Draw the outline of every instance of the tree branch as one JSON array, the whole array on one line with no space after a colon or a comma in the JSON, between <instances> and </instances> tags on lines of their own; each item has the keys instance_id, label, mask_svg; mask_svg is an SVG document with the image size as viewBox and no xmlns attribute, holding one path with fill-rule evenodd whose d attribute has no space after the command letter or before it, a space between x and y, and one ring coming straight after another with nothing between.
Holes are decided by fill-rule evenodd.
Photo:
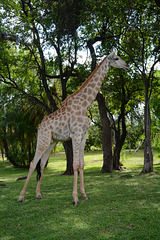
<instances>
[{"instance_id":1,"label":"tree branch","mask_svg":"<svg viewBox=\"0 0 160 240\"><path fill-rule=\"evenodd\" d=\"M155 0L156 5L159 7L160 7L160 0Z\"/></svg>"},{"instance_id":2,"label":"tree branch","mask_svg":"<svg viewBox=\"0 0 160 240\"><path fill-rule=\"evenodd\" d=\"M89 108L88 112L90 116L88 117L90 118L92 123L93 123L97 126L102 130L102 125L94 121L93 118L91 110Z\"/></svg>"},{"instance_id":3,"label":"tree branch","mask_svg":"<svg viewBox=\"0 0 160 240\"><path fill-rule=\"evenodd\" d=\"M45 109L48 113L51 113L52 112L50 108L43 102L41 101L37 98L27 93L23 90L20 88L19 87L14 80L8 78L9 81L7 81L5 77L1 74L0 75L0 81L8 85L9 87L10 85L10 89L14 89L21 93L22 93L23 96L27 96L27 97L30 101L35 103L39 105Z\"/></svg>"},{"instance_id":4,"label":"tree branch","mask_svg":"<svg viewBox=\"0 0 160 240\"><path fill-rule=\"evenodd\" d=\"M39 33L38 30L35 25L34 13L32 5L30 0L26 3L24 1L25 0L21 0L22 2L22 10L24 11L25 15L27 14L25 8L25 3L26 5L27 4L30 10L31 16L31 22L32 26L31 29L33 33L34 38L34 42L38 50L40 57L41 62L41 66L38 64L39 69L43 85L49 101L53 111L57 110L57 106L55 100L54 100L52 95L50 91L47 83L45 67L45 60L43 52L40 41Z\"/></svg>"},{"instance_id":5,"label":"tree branch","mask_svg":"<svg viewBox=\"0 0 160 240\"><path fill-rule=\"evenodd\" d=\"M8 35L7 32L2 31L0 35L0 41L6 40L15 41L17 44L18 40L18 36L17 35L13 35L13 34Z\"/></svg>"},{"instance_id":6,"label":"tree branch","mask_svg":"<svg viewBox=\"0 0 160 240\"><path fill-rule=\"evenodd\" d=\"M160 61L160 55L158 58L153 64L149 73L148 79L150 83L150 87L149 98L149 100L152 92L152 90L153 76L154 70L155 65ZM151 80L149 79L151 78ZM151 77L151 76L152 76L152 77Z\"/></svg>"}]
</instances>

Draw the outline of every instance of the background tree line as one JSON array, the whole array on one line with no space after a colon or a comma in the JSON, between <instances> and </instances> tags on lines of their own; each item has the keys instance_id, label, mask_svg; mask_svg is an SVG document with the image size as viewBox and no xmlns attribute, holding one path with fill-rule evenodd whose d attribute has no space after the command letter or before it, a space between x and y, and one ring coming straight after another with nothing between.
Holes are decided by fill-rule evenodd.
<instances>
[{"instance_id":1,"label":"background tree line","mask_svg":"<svg viewBox=\"0 0 160 240\"><path fill-rule=\"evenodd\" d=\"M35 149L37 127L44 116L58 109L64 99L78 88L94 69L103 56L108 54L111 48L116 49L118 54L126 61L131 68L131 72L115 69L111 69L105 79L95 101L88 114L92 121L86 144L87 149L103 148L103 161L102 172L111 172L113 168L120 169L120 154L122 147L135 148L144 140L144 163L143 172L153 171L153 160L152 147L159 148L159 110L160 74L156 67L160 59L159 21L160 9L158 2L143 1L139 0L135 2L125 1L98 0L94 1L77 0L51 1L46 0L40 1L32 0L4 1L0 0L0 24L1 41L0 50L0 127L0 142L1 152L5 153L10 162L15 166L20 167L28 166L33 157ZM71 141L64 143L67 161L66 174L73 174L72 164L73 158ZM113 133L115 141L113 145Z\"/></svg>"}]
</instances>

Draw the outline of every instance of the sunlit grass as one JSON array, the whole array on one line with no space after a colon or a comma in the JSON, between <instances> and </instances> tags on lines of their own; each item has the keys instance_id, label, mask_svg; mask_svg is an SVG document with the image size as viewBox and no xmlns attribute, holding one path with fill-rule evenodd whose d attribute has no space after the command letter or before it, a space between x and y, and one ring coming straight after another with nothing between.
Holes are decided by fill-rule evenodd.
<instances>
[{"instance_id":1,"label":"sunlit grass","mask_svg":"<svg viewBox=\"0 0 160 240\"><path fill-rule=\"evenodd\" d=\"M144 159L144 154L142 150L137 152L136 154L134 151L129 152L131 151L128 150L124 150L121 154L121 162L125 167L130 168L130 169L136 171L134 170L141 171L143 169ZM158 152L154 151L153 150L154 162L154 168L157 169L160 162L160 154Z\"/></svg>"},{"instance_id":2,"label":"sunlit grass","mask_svg":"<svg viewBox=\"0 0 160 240\"><path fill-rule=\"evenodd\" d=\"M33 174L27 190L24 203L18 203L19 194L24 184L24 181L16 181L17 178L27 176L28 170L14 168L7 162L0 161L0 179L0 183L6 186L0 186L0 239L5 240L16 240L49 239L59 240L96 239L100 240L105 239L130 240L159 239L160 225L160 174L160 159L158 153L154 153L154 166L155 172L147 174L139 174L143 166L143 152L129 154L128 151L124 151L121 157L121 161L125 169L121 172L115 171L111 174L100 174L103 159L102 152L85 153L85 184L86 192L90 200L84 202L79 194L80 205L76 206L72 206L72 194L73 176L66 176L60 175L66 170L66 162L64 153L60 152L52 155L49 162L48 166L45 170L41 191L43 199L39 201L35 196L36 180L36 172ZM121 178L121 175L131 174L132 178Z\"/></svg>"}]
</instances>

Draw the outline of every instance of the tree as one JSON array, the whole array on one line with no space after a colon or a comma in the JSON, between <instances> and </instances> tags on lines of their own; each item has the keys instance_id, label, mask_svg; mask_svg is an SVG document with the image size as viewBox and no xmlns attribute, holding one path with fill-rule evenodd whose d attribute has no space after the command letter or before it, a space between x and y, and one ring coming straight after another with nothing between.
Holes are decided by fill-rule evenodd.
<instances>
[{"instance_id":1,"label":"tree","mask_svg":"<svg viewBox=\"0 0 160 240\"><path fill-rule=\"evenodd\" d=\"M87 1L83 0L75 1L66 0L62 1L38 1L32 0L26 1L22 0L18 2L10 1L10 5L6 0L2 5L3 9L0 14L0 20L2 23L1 32L4 31L9 35L18 35L19 41L19 47L13 51L14 43L8 43L5 41L1 46L1 50L2 54L0 58L1 69L0 81L10 88L14 89L19 92L20 96L24 98L28 98L32 104L38 105L45 109L46 114L54 111L60 106L62 101L71 93L70 82L74 82L75 76L81 79L82 75L80 65L77 64L78 55L78 51L85 48L85 44L90 50L91 56L91 69L94 70L98 58L106 55L112 46L126 53L125 58L129 56L128 61L134 63L136 68L132 64L133 73L137 71L141 74L144 84L146 90L145 94L146 98L145 109L145 126L146 132L145 149L150 149L150 154L146 155L147 150L145 150L145 167L149 161L152 166L151 146L148 140L150 135L150 119L149 102L154 81L154 68L159 59L159 41L158 34L159 24L158 17L159 9L156 5L157 1L151 3L148 0L135 2L125 1L115 1L105 0ZM99 108L103 108L106 105L104 96L98 94L99 100ZM119 124L125 121L124 114L126 106L122 106L122 112ZM71 143L70 142L68 154L68 159L72 159ZM152 66L148 69L147 63L152 60ZM120 127L120 132L123 128L125 135L125 124ZM107 113L100 117L107 119ZM124 96L126 97L126 89L124 89ZM104 124L102 129L107 129ZM104 133L103 138L108 137ZM71 162L66 166L72 166ZM108 120L104 120L105 125ZM150 165L149 170L153 169ZM101 113L105 113L102 109Z\"/></svg>"},{"instance_id":2,"label":"tree","mask_svg":"<svg viewBox=\"0 0 160 240\"><path fill-rule=\"evenodd\" d=\"M102 43L97 47L97 53L99 49L100 54L106 53L106 48L110 49L113 45L117 46L117 39L120 39L122 32L121 30L122 26L121 22L118 22L118 20L121 16L116 19L117 15L115 9L116 8L121 6L115 2L115 5L112 4L111 1L96 1L88 4L89 7L94 6L92 10L92 14L90 15L92 23L92 27L90 30L87 24L86 28L89 33L89 40L87 41L87 45L90 51L91 56L92 60L91 66L92 72L96 65L97 57L95 49L93 45L98 42ZM102 172L112 172L113 164L112 152L111 135L111 126L110 121L107 114L106 103L104 96L100 93L98 93L97 98L99 109L102 125L102 135L103 157L103 163ZM124 142L126 134L126 129L124 123L123 125L123 140L119 139L120 133L120 128L118 134L116 134L117 138L117 144L120 146L115 149L119 149L117 154L117 151L115 151L114 156L118 155L117 156L116 165L117 166L119 162L120 152ZM125 122L124 119L124 114L122 114L119 120L123 119L123 123ZM122 105L122 112L124 112L124 108ZM124 13L124 9L122 12ZM114 11L114 16L113 14Z\"/></svg>"},{"instance_id":3,"label":"tree","mask_svg":"<svg viewBox=\"0 0 160 240\"><path fill-rule=\"evenodd\" d=\"M144 84L145 90L145 96L144 105L145 103L144 112L144 127L145 131L144 152L144 164L142 172L149 172L153 171L153 157L150 137L151 135L151 124L150 107L149 105L152 92L153 91L154 75L155 74L154 69L156 65L160 60L160 45L159 38L157 34L160 29L158 22L159 14L159 10L155 3L146 1L145 2L138 4L137 3L133 4L134 11L130 15L128 28L124 35L123 39L121 39L121 46L127 53L141 75L142 80ZM151 67L149 67L149 62L151 62ZM125 20L128 21L128 19Z\"/></svg>"},{"instance_id":4,"label":"tree","mask_svg":"<svg viewBox=\"0 0 160 240\"><path fill-rule=\"evenodd\" d=\"M2 54L2 58L0 61L1 69L1 73L4 72L0 76L3 80L0 85L0 120L0 136L1 148L5 150L5 154L8 159L14 166L19 167L28 167L32 159L34 154L36 141L37 127L41 120L44 115L44 109L38 106L32 105L28 102L29 98L25 99L14 88L10 86L7 76L9 76L8 73L10 72L12 76L20 76L23 71L23 78L27 79L28 76L26 72L24 75L25 70L19 71L19 75L16 74L17 69L13 67L19 62L18 55L16 61L12 55L11 59L9 53L5 55L3 50ZM6 61L8 64L12 65L12 71L8 72L8 68L3 67L2 61ZM22 83L22 79L18 79L21 83L21 87L26 87ZM32 90L36 90L34 84L31 85ZM7 62L6 56L10 58L10 62ZM14 60L14 65L12 61L12 60ZM14 87L14 80L13 82L12 82ZM30 76L31 81L31 73Z\"/></svg>"},{"instance_id":5,"label":"tree","mask_svg":"<svg viewBox=\"0 0 160 240\"><path fill-rule=\"evenodd\" d=\"M9 99L8 97L8 101L2 106L1 104L0 125L0 140L3 145L4 150L5 148L5 154L8 160L16 167L28 167L34 155L37 132L37 126L39 122L40 114L36 115L37 112L35 108L29 107L21 100L14 98ZM3 98L1 98L2 103L3 105Z\"/></svg>"},{"instance_id":6,"label":"tree","mask_svg":"<svg viewBox=\"0 0 160 240\"><path fill-rule=\"evenodd\" d=\"M141 99L139 98L137 102L132 105L130 110L127 115L127 124L126 122L127 128L127 134L125 143L126 147L127 148L131 151L133 149L137 150L138 151L140 147L143 147L144 139L144 123L143 104L143 100L142 96L144 95L143 92L145 91L142 91L141 95L140 93ZM137 91L137 95L139 94Z\"/></svg>"},{"instance_id":7,"label":"tree","mask_svg":"<svg viewBox=\"0 0 160 240\"><path fill-rule=\"evenodd\" d=\"M160 98L159 94L160 88L160 71L156 71L155 76L157 79L156 84L155 89L152 95L150 103L151 115L151 135L152 143L154 148L159 150L160 148L160 115Z\"/></svg>"},{"instance_id":8,"label":"tree","mask_svg":"<svg viewBox=\"0 0 160 240\"><path fill-rule=\"evenodd\" d=\"M6 40L18 42L18 36L16 35L8 35L7 32L2 31L0 35L0 41L5 41Z\"/></svg>"},{"instance_id":9,"label":"tree","mask_svg":"<svg viewBox=\"0 0 160 240\"><path fill-rule=\"evenodd\" d=\"M92 28L97 29L97 33L92 40L102 40L102 46L108 46L112 40L112 45L118 46L119 41L119 48L125 52L130 58L130 62L134 63L137 69L141 75L145 88L145 100L144 123L145 132L144 153L144 163L143 172L148 172L153 170L153 158L151 145L150 140L151 129L150 128L150 114L149 103L151 95L153 85L154 73L154 66L158 63L159 59L159 55L160 45L158 34L159 30L159 9L154 2L150 2L147 0L146 1L132 2L127 1L123 2L114 2L114 4L109 1L97 1L93 3L94 7L92 13L92 17L95 16L95 21L92 19L94 27ZM148 70L148 64L152 59L152 66ZM116 9L119 9L118 13L116 15ZM98 12L98 8L102 10Z\"/></svg>"},{"instance_id":10,"label":"tree","mask_svg":"<svg viewBox=\"0 0 160 240\"><path fill-rule=\"evenodd\" d=\"M21 2L12 2L13 9L11 10L9 6L4 4L3 7L6 11L2 13L6 18L6 12L12 11L12 18L14 18L14 28L19 36L20 50L25 51L29 57L28 59L34 61L34 68L33 73L36 77L38 83L39 89L36 90L37 96L35 94L32 90L32 88L29 88L30 92L24 88L17 81L16 77L12 75L12 70L7 62L2 61L3 66L7 68L7 77L1 71L1 81L4 83L20 92L22 96L28 97L33 102L40 105L49 113L56 110L61 101L56 99L56 94L53 96L53 89L50 80L56 79L60 79L62 92L62 102L67 96L67 91L66 84L72 73L77 60L77 35L76 31L78 26L78 9L77 1L67 2L68 1L58 2L54 2L50 8L50 2L44 2L28 1L28 2L21 0ZM73 174L72 160L71 141L69 144L65 143L65 147L67 159L72 164L67 164L67 173ZM52 57L50 61L45 57L45 49L47 45L54 48L57 55L53 61ZM50 68L51 63L55 66L55 70ZM68 24L64 26L66 19L66 15L68 20ZM9 25L7 22L5 27L9 29ZM58 72L56 68L58 66L60 74L57 74ZM72 23L71 25L70 18L72 17ZM29 66L26 64L25 69ZM31 85L35 83L30 82ZM66 59L68 60L66 65ZM78 1L78 3L82 1ZM29 60L28 63L30 65Z\"/></svg>"},{"instance_id":11,"label":"tree","mask_svg":"<svg viewBox=\"0 0 160 240\"><path fill-rule=\"evenodd\" d=\"M136 75L131 77L130 73L123 71L125 70L112 69L107 77L106 81L103 83L102 92L106 99L107 103L107 104L106 108L109 113L109 117L110 115L112 129L114 130L115 136L115 142L113 158L113 165L114 169L118 169L117 170L121 168L120 163L120 153L125 142L125 141L127 134L127 127L126 120L128 113L129 115L132 110L133 112L133 107L135 106L135 102L137 103L141 101L141 92L143 88L140 81L137 85L138 74L134 74Z\"/></svg>"}]
</instances>

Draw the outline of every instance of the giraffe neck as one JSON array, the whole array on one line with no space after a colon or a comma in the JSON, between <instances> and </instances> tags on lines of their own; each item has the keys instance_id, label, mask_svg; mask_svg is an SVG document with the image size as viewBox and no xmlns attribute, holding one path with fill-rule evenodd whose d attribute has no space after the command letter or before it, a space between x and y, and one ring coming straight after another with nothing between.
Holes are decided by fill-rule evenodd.
<instances>
[{"instance_id":1,"label":"giraffe neck","mask_svg":"<svg viewBox=\"0 0 160 240\"><path fill-rule=\"evenodd\" d=\"M106 56L103 60L97 67L90 76L84 83L80 88L80 89L75 92L75 94L73 94L75 98L73 99L77 100L79 99L81 104L85 107L87 111L89 107L92 103L96 97L98 92L105 77L109 69L109 61Z\"/></svg>"}]
</instances>

